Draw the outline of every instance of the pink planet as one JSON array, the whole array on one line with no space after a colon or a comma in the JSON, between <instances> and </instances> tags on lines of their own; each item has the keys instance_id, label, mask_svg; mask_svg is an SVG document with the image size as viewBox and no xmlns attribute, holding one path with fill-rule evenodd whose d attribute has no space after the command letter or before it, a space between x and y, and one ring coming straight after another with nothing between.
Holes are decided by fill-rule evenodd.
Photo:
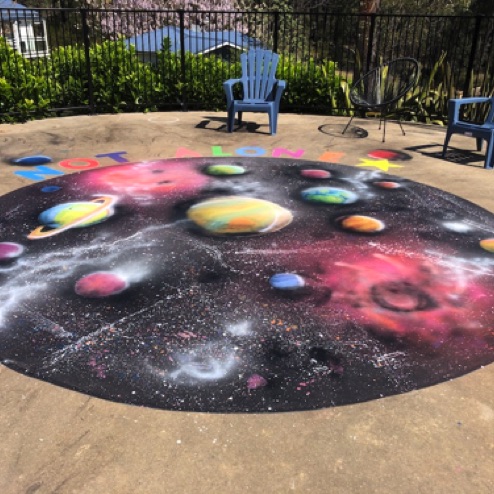
<instances>
[{"instance_id":1,"label":"pink planet","mask_svg":"<svg viewBox=\"0 0 494 494\"><path fill-rule=\"evenodd\" d=\"M75 290L76 294L89 298L102 298L118 294L125 290L130 284L121 276L110 272L100 271L92 273L81 278L75 283Z\"/></svg>"},{"instance_id":2,"label":"pink planet","mask_svg":"<svg viewBox=\"0 0 494 494\"><path fill-rule=\"evenodd\" d=\"M304 169L300 171L300 175L306 178L317 179L326 179L331 177L331 173L329 171L321 169Z\"/></svg>"},{"instance_id":3,"label":"pink planet","mask_svg":"<svg viewBox=\"0 0 494 494\"><path fill-rule=\"evenodd\" d=\"M23 252L24 248L22 245L16 243L8 242L0 242L0 261L13 259L19 256Z\"/></svg>"}]
</instances>

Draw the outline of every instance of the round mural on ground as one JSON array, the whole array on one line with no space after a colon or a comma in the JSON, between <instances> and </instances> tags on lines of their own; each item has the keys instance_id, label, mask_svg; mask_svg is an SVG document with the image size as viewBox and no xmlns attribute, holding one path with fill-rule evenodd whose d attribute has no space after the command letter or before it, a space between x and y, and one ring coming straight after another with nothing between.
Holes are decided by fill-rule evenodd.
<instances>
[{"instance_id":1,"label":"round mural on ground","mask_svg":"<svg viewBox=\"0 0 494 494\"><path fill-rule=\"evenodd\" d=\"M12 192L0 198L3 214L0 223L0 356L3 364L25 374L105 399L165 409L213 412L275 412L313 409L361 402L433 385L474 370L494 360L494 246L494 216L474 204L434 188L378 172L323 162L262 158L235 159L235 170L228 158L190 158L125 164L62 176Z\"/></svg>"}]
</instances>

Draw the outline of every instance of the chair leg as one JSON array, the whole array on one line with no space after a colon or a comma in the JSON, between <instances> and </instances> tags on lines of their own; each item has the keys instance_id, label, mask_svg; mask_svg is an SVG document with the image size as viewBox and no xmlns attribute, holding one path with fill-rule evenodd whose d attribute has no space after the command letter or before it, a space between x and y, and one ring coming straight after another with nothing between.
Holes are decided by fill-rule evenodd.
<instances>
[{"instance_id":1,"label":"chair leg","mask_svg":"<svg viewBox=\"0 0 494 494\"><path fill-rule=\"evenodd\" d=\"M227 130L230 134L231 133L233 132L235 116L235 112L233 108L228 111L227 126Z\"/></svg>"},{"instance_id":2,"label":"chair leg","mask_svg":"<svg viewBox=\"0 0 494 494\"><path fill-rule=\"evenodd\" d=\"M243 112L238 112L238 119L239 127L242 123Z\"/></svg>"},{"instance_id":3,"label":"chair leg","mask_svg":"<svg viewBox=\"0 0 494 494\"><path fill-rule=\"evenodd\" d=\"M483 139L481 138L476 138L476 141L477 151L481 151L482 147L482 143Z\"/></svg>"},{"instance_id":4,"label":"chair leg","mask_svg":"<svg viewBox=\"0 0 494 494\"><path fill-rule=\"evenodd\" d=\"M352 115L349 121L343 131L342 134L346 134L345 133L350 125L354 117L354 115Z\"/></svg>"},{"instance_id":5,"label":"chair leg","mask_svg":"<svg viewBox=\"0 0 494 494\"><path fill-rule=\"evenodd\" d=\"M383 143L385 142L386 126L386 118L383 118L383 137L382 141Z\"/></svg>"},{"instance_id":6,"label":"chair leg","mask_svg":"<svg viewBox=\"0 0 494 494\"><path fill-rule=\"evenodd\" d=\"M274 110L268 112L269 116L269 120L270 132L271 135L275 135L277 130L277 112Z\"/></svg>"},{"instance_id":7,"label":"chair leg","mask_svg":"<svg viewBox=\"0 0 494 494\"><path fill-rule=\"evenodd\" d=\"M447 131L443 146L442 157L444 160L446 153L447 149L452 133L448 131Z\"/></svg>"},{"instance_id":8,"label":"chair leg","mask_svg":"<svg viewBox=\"0 0 494 494\"><path fill-rule=\"evenodd\" d=\"M493 157L494 139L492 135L488 141L487 140L487 145L486 156L484 166L485 169L492 169L494 168L494 164L492 161Z\"/></svg>"},{"instance_id":9,"label":"chair leg","mask_svg":"<svg viewBox=\"0 0 494 494\"><path fill-rule=\"evenodd\" d=\"M398 123L401 129L402 133L403 136L407 135L406 134L402 125L401 119L398 119Z\"/></svg>"}]
</instances>

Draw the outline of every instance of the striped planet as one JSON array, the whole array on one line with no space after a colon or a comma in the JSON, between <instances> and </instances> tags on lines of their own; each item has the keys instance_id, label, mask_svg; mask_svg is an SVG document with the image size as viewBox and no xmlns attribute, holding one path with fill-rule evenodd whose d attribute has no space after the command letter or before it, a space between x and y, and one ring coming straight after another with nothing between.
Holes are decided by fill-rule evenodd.
<instances>
[{"instance_id":1,"label":"striped planet","mask_svg":"<svg viewBox=\"0 0 494 494\"><path fill-rule=\"evenodd\" d=\"M241 196L224 196L210 199L199 203L188 209L187 215L196 225L213 234L226 235L262 233L271 233L282 229L292 222L293 217L290 211L272 202L256 198Z\"/></svg>"}]
</instances>

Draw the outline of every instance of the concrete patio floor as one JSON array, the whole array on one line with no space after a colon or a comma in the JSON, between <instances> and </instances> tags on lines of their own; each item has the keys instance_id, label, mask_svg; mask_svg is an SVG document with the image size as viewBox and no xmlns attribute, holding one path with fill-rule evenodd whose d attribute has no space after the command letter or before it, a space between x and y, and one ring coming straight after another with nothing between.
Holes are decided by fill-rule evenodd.
<instances>
[{"instance_id":1,"label":"concrete patio floor","mask_svg":"<svg viewBox=\"0 0 494 494\"><path fill-rule=\"evenodd\" d=\"M451 381L405 394L353 405L311 411L270 414L214 414L165 411L115 403L64 389L0 367L0 490L1 494L188 493L379 493L489 493L494 491L494 364ZM179 156L221 156L296 157L307 160L336 162L369 170L379 170L438 188L466 199L494 213L493 171L483 169L483 153L476 153L474 139L454 135L445 161L441 157L444 129L435 127L407 124L405 137L396 123L388 123L385 144L377 121L356 119L348 134L340 135L347 118L287 114L280 115L277 136L269 136L267 121L262 115L245 114L246 124L231 135L226 132L224 113L192 112L65 117L14 125L0 125L0 194L52 177L47 169L12 165L10 160L24 156L47 155L54 160L45 167L64 173L93 167ZM407 153L412 158L404 161L368 157L375 149Z\"/></svg>"}]
</instances>

